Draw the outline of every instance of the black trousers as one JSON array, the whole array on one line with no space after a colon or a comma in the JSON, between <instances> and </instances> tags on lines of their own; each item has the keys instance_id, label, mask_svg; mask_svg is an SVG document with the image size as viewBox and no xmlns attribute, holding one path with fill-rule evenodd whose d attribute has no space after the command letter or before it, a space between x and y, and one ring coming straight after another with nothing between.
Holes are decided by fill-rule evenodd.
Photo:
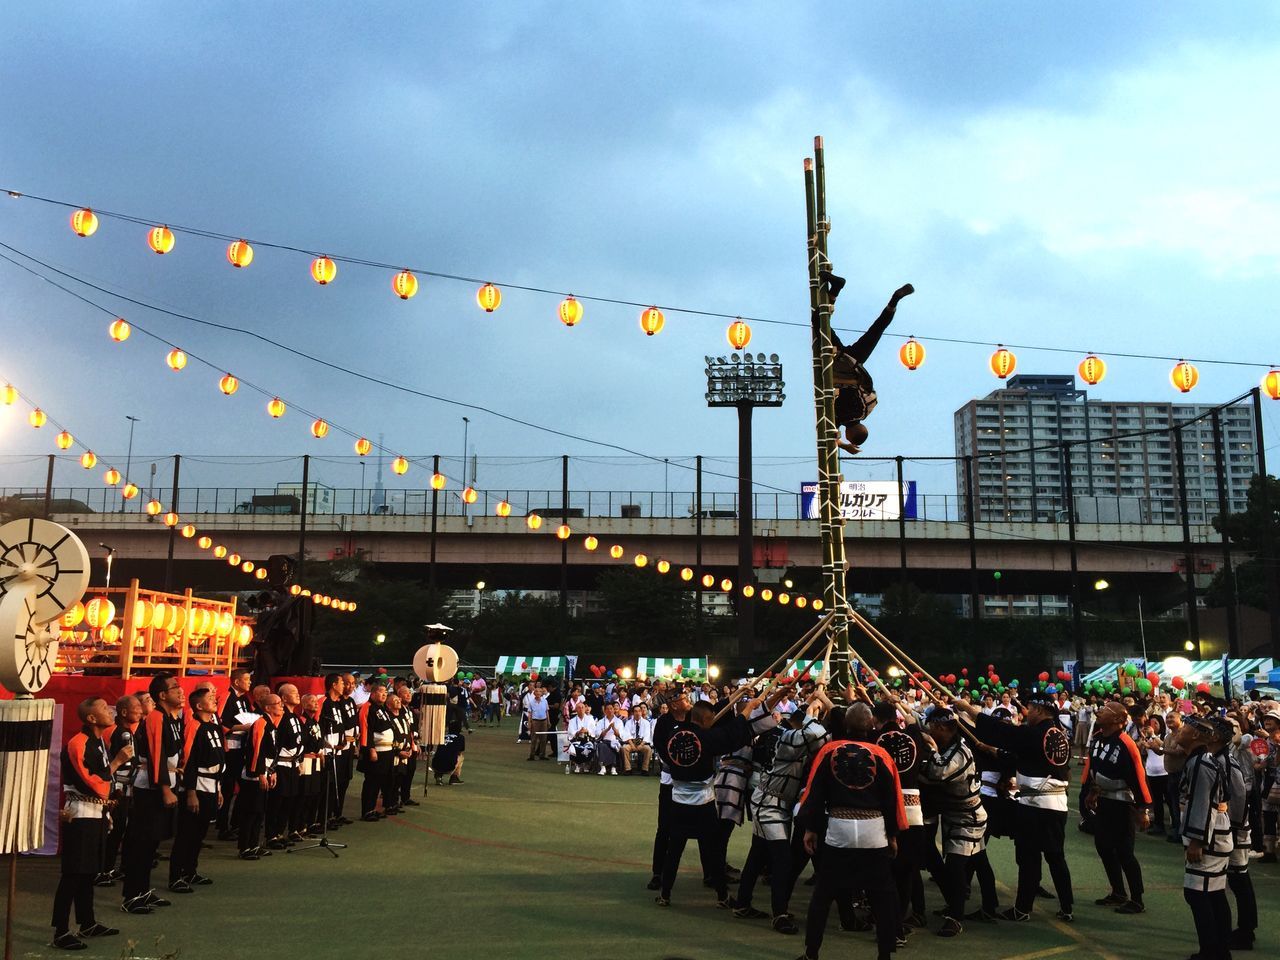
<instances>
[{"instance_id":1,"label":"black trousers","mask_svg":"<svg viewBox=\"0 0 1280 960\"><path fill-rule=\"evenodd\" d=\"M1152 825L1155 829L1164 831L1165 827L1165 807L1170 806L1171 819L1175 815L1169 801L1168 790L1168 775L1147 776L1148 789L1152 799L1151 811L1152 815Z\"/></svg>"},{"instance_id":2,"label":"black trousers","mask_svg":"<svg viewBox=\"0 0 1280 960\"><path fill-rule=\"evenodd\" d=\"M945 866L943 889L947 905L947 915L958 921L963 921L971 877L977 875L982 902L982 909L992 915L998 910L998 896L993 872L985 849L974 855L946 854L944 861Z\"/></svg>"},{"instance_id":3,"label":"black trousers","mask_svg":"<svg viewBox=\"0 0 1280 960\"><path fill-rule=\"evenodd\" d=\"M111 812L111 825L106 837L103 859L102 871L109 871L115 868L127 826L132 798L132 794L114 793L116 802Z\"/></svg>"},{"instance_id":4,"label":"black trousers","mask_svg":"<svg viewBox=\"0 0 1280 960\"><path fill-rule=\"evenodd\" d=\"M1169 773L1166 778L1166 793L1165 797L1170 813L1170 823L1167 834L1180 838L1181 825L1180 812L1180 789L1182 777L1180 771L1176 773Z\"/></svg>"},{"instance_id":5,"label":"black trousers","mask_svg":"<svg viewBox=\"0 0 1280 960\"><path fill-rule=\"evenodd\" d=\"M277 764L276 771L277 781L275 789L270 790L266 798L265 814L266 818L266 835L269 840L287 836L290 824L300 797L300 785L297 767L282 767Z\"/></svg>"},{"instance_id":6,"label":"black trousers","mask_svg":"<svg viewBox=\"0 0 1280 960\"><path fill-rule=\"evenodd\" d=\"M1118 896L1125 896L1125 881L1128 881L1128 898L1139 903L1143 902L1144 889L1142 871L1134 852L1136 827L1131 803L1099 797L1096 810L1094 840L1095 848L1101 860L1113 893Z\"/></svg>"},{"instance_id":7,"label":"black trousers","mask_svg":"<svg viewBox=\"0 0 1280 960\"><path fill-rule=\"evenodd\" d=\"M238 824L238 848L241 853L256 849L262 845L262 833L266 807L266 794L257 779L247 780L242 778L239 783L239 792L236 807L236 817Z\"/></svg>"},{"instance_id":8,"label":"black trousers","mask_svg":"<svg viewBox=\"0 0 1280 960\"><path fill-rule=\"evenodd\" d=\"M399 780L399 793L397 804L403 806L411 799L412 787L418 763L418 754L413 754L409 759L407 764L403 769L403 773Z\"/></svg>"},{"instance_id":9,"label":"black trousers","mask_svg":"<svg viewBox=\"0 0 1280 960\"><path fill-rule=\"evenodd\" d=\"M77 922L81 928L95 924L93 897L94 893L93 880L102 867L102 852L106 834L106 820L99 818L78 818L61 824L61 874L53 901L52 924L57 935L68 932L71 910L74 904Z\"/></svg>"},{"instance_id":10,"label":"black trousers","mask_svg":"<svg viewBox=\"0 0 1280 960\"><path fill-rule=\"evenodd\" d=\"M652 875L658 878L662 874L665 861L666 851L670 836L670 820L672 803L672 784L660 784L657 814L657 821L652 858Z\"/></svg>"},{"instance_id":11,"label":"black trousers","mask_svg":"<svg viewBox=\"0 0 1280 960\"><path fill-rule=\"evenodd\" d=\"M389 780L391 776L393 755L391 751L380 751L376 761L366 759L362 764L364 779L361 792L361 816L376 812L378 796L387 792Z\"/></svg>"},{"instance_id":12,"label":"black trousers","mask_svg":"<svg viewBox=\"0 0 1280 960\"><path fill-rule=\"evenodd\" d=\"M180 799L175 836L170 854L169 869L169 883L189 878L198 872L198 865L201 848L210 824L218 815L217 794L196 791L198 809L193 812L188 808L186 794Z\"/></svg>"},{"instance_id":13,"label":"black trousers","mask_svg":"<svg viewBox=\"0 0 1280 960\"><path fill-rule=\"evenodd\" d=\"M721 829L714 802L694 806L672 802L670 817L670 836L667 842L661 878L661 895L669 900L686 844L691 838L697 841L704 878L710 880L720 901L728 896L723 852L720 845Z\"/></svg>"},{"instance_id":14,"label":"black trousers","mask_svg":"<svg viewBox=\"0 0 1280 960\"><path fill-rule=\"evenodd\" d=\"M967 858L968 864L968 877L976 877L978 883L982 901L982 909L989 913L995 913L999 907L999 900L994 871L985 848L981 853ZM966 889L968 884L968 878L966 878Z\"/></svg>"},{"instance_id":15,"label":"black trousers","mask_svg":"<svg viewBox=\"0 0 1280 960\"><path fill-rule=\"evenodd\" d=\"M1015 818L1015 857L1018 867L1018 879L1015 906L1022 913L1031 913L1042 877L1042 859L1048 865L1061 908L1065 912L1071 912L1074 904L1070 872L1064 854L1065 830L1068 814L1064 811L1045 810L1018 803Z\"/></svg>"},{"instance_id":16,"label":"black trousers","mask_svg":"<svg viewBox=\"0 0 1280 960\"><path fill-rule=\"evenodd\" d=\"M122 894L126 900L145 893L151 889L151 872L159 844L166 832L166 818L173 815L164 805L160 789L139 789L135 788L127 827L124 835L122 857L124 874Z\"/></svg>"},{"instance_id":17,"label":"black trousers","mask_svg":"<svg viewBox=\"0 0 1280 960\"><path fill-rule=\"evenodd\" d=\"M771 878L771 912L774 917L787 913L791 890L787 881L791 870L791 843L789 839L766 840L753 834L750 848L741 872L737 901L738 907L751 907L755 886L765 866L768 865Z\"/></svg>"},{"instance_id":18,"label":"black trousers","mask_svg":"<svg viewBox=\"0 0 1280 960\"><path fill-rule=\"evenodd\" d=\"M1191 910L1199 945L1197 956L1202 960L1226 960L1230 955L1228 944L1232 923L1230 907L1225 890L1210 892L1184 889L1184 898Z\"/></svg>"},{"instance_id":19,"label":"black trousers","mask_svg":"<svg viewBox=\"0 0 1280 960\"><path fill-rule=\"evenodd\" d=\"M1258 925L1258 916L1256 894L1247 867L1238 870L1228 867L1227 884L1236 901L1237 928L1252 937Z\"/></svg>"},{"instance_id":20,"label":"black trousers","mask_svg":"<svg viewBox=\"0 0 1280 960\"><path fill-rule=\"evenodd\" d=\"M217 813L216 824L218 832L226 833L234 822L233 811L235 792L240 780L240 776L243 770L244 754L242 749L226 751L220 785L224 801Z\"/></svg>"},{"instance_id":21,"label":"black trousers","mask_svg":"<svg viewBox=\"0 0 1280 960\"><path fill-rule=\"evenodd\" d=\"M898 929L899 909L888 848L870 849L838 848L824 845L816 862L817 880L806 920L806 956L817 960L823 940L832 902L847 903L859 893L866 893L875 922L879 959L888 960L895 949ZM854 919L850 916L842 918L847 925Z\"/></svg>"},{"instance_id":22,"label":"black trousers","mask_svg":"<svg viewBox=\"0 0 1280 960\"><path fill-rule=\"evenodd\" d=\"M926 839L927 828L923 826L912 826L898 835L898 855L891 860L891 870L895 885L901 919L911 912L913 905L914 884L921 884L920 897L923 902L923 887L919 876L926 854L926 846L932 846L935 859L937 855L936 841ZM924 903L915 906L923 913ZM929 833L936 833L936 822Z\"/></svg>"},{"instance_id":23,"label":"black trousers","mask_svg":"<svg viewBox=\"0 0 1280 960\"><path fill-rule=\"evenodd\" d=\"M331 801L330 816L335 818L343 816L346 796L348 788L353 778L354 768L354 756L352 750L346 750L331 759L335 778L336 797Z\"/></svg>"}]
</instances>

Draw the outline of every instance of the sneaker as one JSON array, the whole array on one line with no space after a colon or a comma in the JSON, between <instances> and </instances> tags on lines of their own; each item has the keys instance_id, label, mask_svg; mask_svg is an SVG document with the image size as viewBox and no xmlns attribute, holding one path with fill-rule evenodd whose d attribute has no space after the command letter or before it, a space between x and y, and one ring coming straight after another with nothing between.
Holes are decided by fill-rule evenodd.
<instances>
[{"instance_id":1,"label":"sneaker","mask_svg":"<svg viewBox=\"0 0 1280 960\"><path fill-rule=\"evenodd\" d=\"M771 925L774 931L786 935L794 935L799 933L799 927L794 918L791 914L782 914L773 918Z\"/></svg>"},{"instance_id":2,"label":"sneaker","mask_svg":"<svg viewBox=\"0 0 1280 960\"><path fill-rule=\"evenodd\" d=\"M896 935L895 942L896 947L901 948L906 946L908 942L908 937L909 933L908 928L900 927Z\"/></svg>"},{"instance_id":3,"label":"sneaker","mask_svg":"<svg viewBox=\"0 0 1280 960\"><path fill-rule=\"evenodd\" d=\"M93 938L118 935L121 932L115 928L109 927L103 924L96 922L87 926L83 926L78 930L77 935L82 938Z\"/></svg>"},{"instance_id":4,"label":"sneaker","mask_svg":"<svg viewBox=\"0 0 1280 960\"><path fill-rule=\"evenodd\" d=\"M1055 899L1055 895L1049 891L1042 885L1037 887L1036 897L1044 899Z\"/></svg>"},{"instance_id":5,"label":"sneaker","mask_svg":"<svg viewBox=\"0 0 1280 960\"><path fill-rule=\"evenodd\" d=\"M377 822L380 818L376 812L371 812L363 815L361 819L365 822Z\"/></svg>"},{"instance_id":6,"label":"sneaker","mask_svg":"<svg viewBox=\"0 0 1280 960\"><path fill-rule=\"evenodd\" d=\"M661 877L655 874L646 885L646 889L651 890L661 890Z\"/></svg>"},{"instance_id":7,"label":"sneaker","mask_svg":"<svg viewBox=\"0 0 1280 960\"><path fill-rule=\"evenodd\" d=\"M1029 922L1031 915L1030 913L1024 913L1020 911L1014 906L998 914L999 918L1007 921L1016 922Z\"/></svg>"},{"instance_id":8,"label":"sneaker","mask_svg":"<svg viewBox=\"0 0 1280 960\"><path fill-rule=\"evenodd\" d=\"M205 886L213 883L212 879L198 873L195 873L186 878L188 883L194 886L195 885Z\"/></svg>"},{"instance_id":9,"label":"sneaker","mask_svg":"<svg viewBox=\"0 0 1280 960\"><path fill-rule=\"evenodd\" d=\"M153 907L147 902L148 894L144 893L123 901L121 907L122 912L133 914L150 914L154 912Z\"/></svg>"},{"instance_id":10,"label":"sneaker","mask_svg":"<svg viewBox=\"0 0 1280 960\"><path fill-rule=\"evenodd\" d=\"M435 781L436 785L441 786L445 783L441 775L435 775ZM572 773L577 771L570 770L571 774Z\"/></svg>"},{"instance_id":11,"label":"sneaker","mask_svg":"<svg viewBox=\"0 0 1280 960\"><path fill-rule=\"evenodd\" d=\"M1127 900L1125 903L1115 908L1114 913L1129 915L1140 914L1145 912L1145 905L1139 901Z\"/></svg>"},{"instance_id":12,"label":"sneaker","mask_svg":"<svg viewBox=\"0 0 1280 960\"><path fill-rule=\"evenodd\" d=\"M655 897L655 902L658 906L663 907L669 907L671 903L670 899L661 896Z\"/></svg>"},{"instance_id":13,"label":"sneaker","mask_svg":"<svg viewBox=\"0 0 1280 960\"><path fill-rule=\"evenodd\" d=\"M767 919L769 914L750 906L742 906L733 910L734 918L755 920L758 919Z\"/></svg>"},{"instance_id":14,"label":"sneaker","mask_svg":"<svg viewBox=\"0 0 1280 960\"><path fill-rule=\"evenodd\" d=\"M963 925L957 920L949 916L944 918L943 924L937 932L937 936L948 938L952 938L963 932Z\"/></svg>"},{"instance_id":15,"label":"sneaker","mask_svg":"<svg viewBox=\"0 0 1280 960\"><path fill-rule=\"evenodd\" d=\"M1110 893L1106 896L1095 900L1095 905L1102 906L1120 906L1130 902L1126 896L1114 893Z\"/></svg>"},{"instance_id":16,"label":"sneaker","mask_svg":"<svg viewBox=\"0 0 1280 960\"><path fill-rule=\"evenodd\" d=\"M904 926L910 927L925 928L927 925L925 917L921 914L916 912L911 912L903 921Z\"/></svg>"},{"instance_id":17,"label":"sneaker","mask_svg":"<svg viewBox=\"0 0 1280 960\"><path fill-rule=\"evenodd\" d=\"M450 785L458 784L460 785L465 783L459 776L455 775L451 775L448 781Z\"/></svg>"},{"instance_id":18,"label":"sneaker","mask_svg":"<svg viewBox=\"0 0 1280 960\"><path fill-rule=\"evenodd\" d=\"M266 843L267 848L271 850L283 850L287 849L287 844L283 839L275 838Z\"/></svg>"},{"instance_id":19,"label":"sneaker","mask_svg":"<svg viewBox=\"0 0 1280 960\"><path fill-rule=\"evenodd\" d=\"M403 801L403 805L410 806L419 806L422 804L420 802L412 799L408 799ZM456 782L461 782L460 780Z\"/></svg>"},{"instance_id":20,"label":"sneaker","mask_svg":"<svg viewBox=\"0 0 1280 960\"><path fill-rule=\"evenodd\" d=\"M172 905L172 902L157 895L154 889L147 891L146 897L148 905L155 907L168 907Z\"/></svg>"},{"instance_id":21,"label":"sneaker","mask_svg":"<svg viewBox=\"0 0 1280 960\"><path fill-rule=\"evenodd\" d=\"M964 919L969 921L987 923L994 923L998 921L997 911L988 911L984 909L980 909L967 914Z\"/></svg>"},{"instance_id":22,"label":"sneaker","mask_svg":"<svg viewBox=\"0 0 1280 960\"><path fill-rule=\"evenodd\" d=\"M598 771L598 775L603 776L605 776L607 773L606 769L602 768Z\"/></svg>"},{"instance_id":23,"label":"sneaker","mask_svg":"<svg viewBox=\"0 0 1280 960\"><path fill-rule=\"evenodd\" d=\"M172 892L179 894L189 894L194 893L194 889L185 879L178 879L168 884L168 889Z\"/></svg>"},{"instance_id":24,"label":"sneaker","mask_svg":"<svg viewBox=\"0 0 1280 960\"><path fill-rule=\"evenodd\" d=\"M65 950L82 950L87 949L87 945L74 934L69 931L55 937L49 944L52 947Z\"/></svg>"},{"instance_id":25,"label":"sneaker","mask_svg":"<svg viewBox=\"0 0 1280 960\"><path fill-rule=\"evenodd\" d=\"M731 896L726 895L723 899L718 899L716 905L718 909L725 909L732 910L736 908L736 900Z\"/></svg>"},{"instance_id":26,"label":"sneaker","mask_svg":"<svg viewBox=\"0 0 1280 960\"><path fill-rule=\"evenodd\" d=\"M240 851L238 855L239 859L247 861L255 861L260 859L260 855L254 847L243 851Z\"/></svg>"},{"instance_id":27,"label":"sneaker","mask_svg":"<svg viewBox=\"0 0 1280 960\"><path fill-rule=\"evenodd\" d=\"M111 876L110 872L100 872L94 876L93 885L97 887L109 887L114 885L115 879Z\"/></svg>"},{"instance_id":28,"label":"sneaker","mask_svg":"<svg viewBox=\"0 0 1280 960\"><path fill-rule=\"evenodd\" d=\"M616 768L612 768L609 773L613 776L617 776L618 772Z\"/></svg>"},{"instance_id":29,"label":"sneaker","mask_svg":"<svg viewBox=\"0 0 1280 960\"><path fill-rule=\"evenodd\" d=\"M1067 923L1074 923L1074 915L1071 911L1060 909L1055 915L1058 920Z\"/></svg>"}]
</instances>

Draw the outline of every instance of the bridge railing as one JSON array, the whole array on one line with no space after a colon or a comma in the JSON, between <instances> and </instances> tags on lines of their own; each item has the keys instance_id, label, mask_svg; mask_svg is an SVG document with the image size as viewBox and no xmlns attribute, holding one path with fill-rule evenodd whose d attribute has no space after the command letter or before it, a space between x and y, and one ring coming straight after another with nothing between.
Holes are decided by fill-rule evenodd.
<instances>
[{"instance_id":1,"label":"bridge railing","mask_svg":"<svg viewBox=\"0 0 1280 960\"><path fill-rule=\"evenodd\" d=\"M570 517L617 518L691 518L699 512L695 492L654 490L570 490L567 504ZM433 509L432 491L316 487L308 492L307 511L310 515L388 515L431 516ZM177 510L181 514L292 515L302 507L298 490L286 491L271 487L190 487L181 489ZM440 491L434 501L437 516L493 516L500 501L509 503L513 517L538 512L551 521L561 516L564 499L560 489L492 489L479 491L475 504L464 504L457 488ZM1180 525L1183 514L1177 498L1077 496L1075 502L1077 522ZM52 513L144 514L152 495L169 507L168 490L143 491L132 501L121 501L117 488L102 486L52 488ZM1067 510L1058 497L1042 497L1033 516L1030 510L1011 511L996 503L975 503L976 522L1067 522ZM962 522L967 519L965 498L949 493L917 493L913 520ZM753 495L753 515L756 521L805 519L801 494L762 492ZM700 507L704 519L732 519L738 517L738 496L728 492L703 492ZM0 510L25 504L29 510L42 508L46 493L43 487L0 488ZM859 506L861 520L898 520L897 497L875 498ZM1188 498L1187 515L1191 524L1207 524L1221 511L1215 498ZM1242 504L1231 502L1231 510L1242 509Z\"/></svg>"}]
</instances>

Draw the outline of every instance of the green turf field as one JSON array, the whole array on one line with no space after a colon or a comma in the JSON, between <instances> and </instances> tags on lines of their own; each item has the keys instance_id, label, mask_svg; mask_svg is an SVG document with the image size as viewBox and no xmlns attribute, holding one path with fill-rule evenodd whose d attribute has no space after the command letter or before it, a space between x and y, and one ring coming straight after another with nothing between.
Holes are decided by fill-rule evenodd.
<instances>
[{"instance_id":1,"label":"green turf field","mask_svg":"<svg viewBox=\"0 0 1280 960\"><path fill-rule=\"evenodd\" d=\"M97 941L78 956L248 960L271 956L352 959L390 952L401 957L554 959L561 956L627 958L750 958L790 960L803 951L802 936L783 937L757 921L742 921L714 908L712 893L701 886L695 850L690 849L669 910L658 908L644 886L649 877L657 778L566 776L558 762L526 763L527 748L513 743L512 727L478 731L470 740L462 786L432 789L424 805L380 824L355 823L334 835L351 846L336 861L319 851L274 856L252 864L237 861L228 843L206 852L201 869L216 881L152 916L134 917L118 912L118 888L97 890L99 918L122 929L121 937ZM1068 851L1078 904L1074 926L1049 919L1056 907L1048 900L1030 924L971 925L954 941L918 930L900 956L922 960L938 953L989 960L1048 958L1183 958L1196 949L1189 914L1181 898L1181 849L1159 838L1139 837L1139 854L1146 876L1148 913L1124 918L1091 903L1107 890L1090 838L1071 830ZM47 947L50 900L57 876L57 862L21 861L14 957L67 956ZM1256 957L1280 957L1280 867L1253 865L1262 920ZM833 911L823 959L874 955L870 935L840 934ZM1014 878L1012 844L998 839L991 854L1004 894ZM729 862L741 866L750 836L737 830ZM809 887L799 887L793 908L802 923ZM926 884L930 910L942 904L936 886ZM767 888L761 889L756 904L767 908Z\"/></svg>"}]
</instances>

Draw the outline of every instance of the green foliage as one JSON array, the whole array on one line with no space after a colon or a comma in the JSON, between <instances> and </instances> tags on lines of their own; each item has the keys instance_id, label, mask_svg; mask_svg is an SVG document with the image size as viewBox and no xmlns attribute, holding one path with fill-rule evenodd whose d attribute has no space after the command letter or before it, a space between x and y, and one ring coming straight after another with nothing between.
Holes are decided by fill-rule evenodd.
<instances>
[{"instance_id":1,"label":"green foliage","mask_svg":"<svg viewBox=\"0 0 1280 960\"><path fill-rule=\"evenodd\" d=\"M1280 479L1255 475L1248 490L1245 509L1241 512L1214 518L1213 526L1220 533L1226 533L1234 547L1251 554L1251 558L1233 564L1239 602L1260 609L1267 609L1270 592L1274 587L1274 575L1268 576L1267 557L1275 558L1280 551ZM1225 582L1225 570L1218 570L1205 593L1205 604L1212 607L1223 607L1230 603L1230 585Z\"/></svg>"},{"instance_id":2,"label":"green foliage","mask_svg":"<svg viewBox=\"0 0 1280 960\"><path fill-rule=\"evenodd\" d=\"M696 624L696 594L672 573L665 576L631 568L613 568L601 572L598 583L602 601L602 616L592 619L597 635L608 640L609 649L642 654L654 649L688 649L694 640Z\"/></svg>"}]
</instances>

